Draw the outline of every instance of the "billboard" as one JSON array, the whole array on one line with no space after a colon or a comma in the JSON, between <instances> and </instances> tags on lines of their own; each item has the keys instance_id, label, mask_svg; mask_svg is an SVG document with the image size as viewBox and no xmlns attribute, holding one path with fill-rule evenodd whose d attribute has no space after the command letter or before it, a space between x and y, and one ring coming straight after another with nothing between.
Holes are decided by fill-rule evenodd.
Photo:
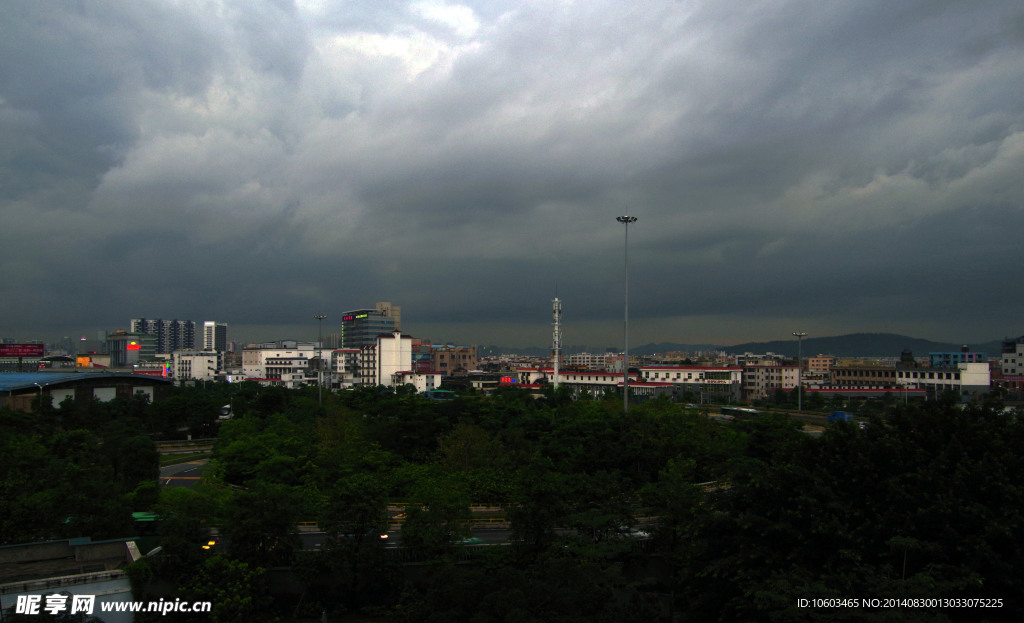
<instances>
[{"instance_id":1,"label":"billboard","mask_svg":"<svg viewBox=\"0 0 1024 623\"><path fill-rule=\"evenodd\" d=\"M44 356L44 346L41 344L2 344L0 347L0 357L40 357Z\"/></svg>"}]
</instances>

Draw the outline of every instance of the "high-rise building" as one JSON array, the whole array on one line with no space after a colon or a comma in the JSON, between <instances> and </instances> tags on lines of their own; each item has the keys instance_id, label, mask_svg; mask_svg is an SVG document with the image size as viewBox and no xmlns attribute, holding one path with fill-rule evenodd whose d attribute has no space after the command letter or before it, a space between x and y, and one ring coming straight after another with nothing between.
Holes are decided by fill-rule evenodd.
<instances>
[{"instance_id":1,"label":"high-rise building","mask_svg":"<svg viewBox=\"0 0 1024 623\"><path fill-rule=\"evenodd\" d=\"M401 307L393 305L388 301L383 302L377 302L375 306L377 311L386 317L394 318L394 328L401 331Z\"/></svg>"},{"instance_id":2,"label":"high-rise building","mask_svg":"<svg viewBox=\"0 0 1024 623\"><path fill-rule=\"evenodd\" d=\"M203 350L215 350L224 353L227 349L227 324L214 321L205 321L203 324L203 333L202 346Z\"/></svg>"},{"instance_id":3,"label":"high-rise building","mask_svg":"<svg viewBox=\"0 0 1024 623\"><path fill-rule=\"evenodd\" d=\"M390 334L397 329L400 329L400 308L392 305L388 302L377 303L376 309L363 309L344 312L342 316L341 348L361 348L365 346L372 346L376 344L376 340L379 335Z\"/></svg>"},{"instance_id":4,"label":"high-rise building","mask_svg":"<svg viewBox=\"0 0 1024 623\"><path fill-rule=\"evenodd\" d=\"M190 320L180 321L176 319L172 320L137 318L130 319L129 333L144 333L154 336L156 353L171 353L177 350L195 348L195 322Z\"/></svg>"}]
</instances>

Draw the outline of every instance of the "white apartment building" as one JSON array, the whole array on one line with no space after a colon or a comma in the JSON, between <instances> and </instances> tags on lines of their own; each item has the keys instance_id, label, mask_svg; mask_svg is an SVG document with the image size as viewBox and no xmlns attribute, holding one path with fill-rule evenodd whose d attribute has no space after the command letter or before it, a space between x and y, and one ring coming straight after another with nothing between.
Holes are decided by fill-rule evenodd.
<instances>
[{"instance_id":1,"label":"white apartment building","mask_svg":"<svg viewBox=\"0 0 1024 623\"><path fill-rule=\"evenodd\" d=\"M403 335L397 328L392 334L378 336L376 342L376 375L379 385L393 386L395 382L395 374L412 371L412 336Z\"/></svg>"},{"instance_id":2,"label":"white apartment building","mask_svg":"<svg viewBox=\"0 0 1024 623\"><path fill-rule=\"evenodd\" d=\"M671 384L674 396L679 397L688 392L695 394L703 402L733 401L742 399L744 372L743 368L728 366L647 366L639 368L641 380L646 383Z\"/></svg>"},{"instance_id":3,"label":"white apartment building","mask_svg":"<svg viewBox=\"0 0 1024 623\"><path fill-rule=\"evenodd\" d=\"M577 371L560 371L557 380L558 385L566 387L576 396L586 393L599 396L609 389L617 390L621 386L623 379L622 373L603 370ZM520 367L515 370L515 383L519 385L531 386L543 382L554 385L555 381L553 368ZM636 375L630 375L630 384L639 382Z\"/></svg>"},{"instance_id":4,"label":"white apartment building","mask_svg":"<svg viewBox=\"0 0 1024 623\"><path fill-rule=\"evenodd\" d=\"M287 342L264 344L244 349L242 353L243 373L247 380L252 380L269 385L278 385L292 388L317 383L317 372L311 368L311 361L317 357L317 343L302 343L286 341Z\"/></svg>"},{"instance_id":5,"label":"white apartment building","mask_svg":"<svg viewBox=\"0 0 1024 623\"><path fill-rule=\"evenodd\" d=\"M213 381L219 371L223 369L223 353L215 351L179 350L171 354L171 375L177 380L192 380Z\"/></svg>"},{"instance_id":6,"label":"white apartment building","mask_svg":"<svg viewBox=\"0 0 1024 623\"><path fill-rule=\"evenodd\" d=\"M330 368L332 376L331 388L346 389L360 384L360 348L352 349L333 349L330 353Z\"/></svg>"},{"instance_id":7,"label":"white apartment building","mask_svg":"<svg viewBox=\"0 0 1024 623\"><path fill-rule=\"evenodd\" d=\"M359 358L360 384L372 386L376 385L393 386L395 381L395 375L401 372L413 372L412 345L412 337L395 330L389 334L378 335L375 344L361 347L359 351Z\"/></svg>"},{"instance_id":8,"label":"white apartment building","mask_svg":"<svg viewBox=\"0 0 1024 623\"><path fill-rule=\"evenodd\" d=\"M441 372L424 372L404 371L392 374L392 386L398 387L406 385L412 385L420 393L440 388L442 376Z\"/></svg>"},{"instance_id":9,"label":"white apartment building","mask_svg":"<svg viewBox=\"0 0 1024 623\"><path fill-rule=\"evenodd\" d=\"M989 364L984 361L974 363L960 363L954 368L930 368L896 369L896 383L898 388L921 389L928 391L930 395L936 395L951 389L959 394L982 394L989 391L991 380Z\"/></svg>"}]
</instances>

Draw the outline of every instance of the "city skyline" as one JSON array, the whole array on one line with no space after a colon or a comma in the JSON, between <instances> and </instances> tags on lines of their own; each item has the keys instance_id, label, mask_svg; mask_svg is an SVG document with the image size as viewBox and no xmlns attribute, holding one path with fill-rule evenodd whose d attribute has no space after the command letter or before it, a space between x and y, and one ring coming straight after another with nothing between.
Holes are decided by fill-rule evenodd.
<instances>
[{"instance_id":1,"label":"city skyline","mask_svg":"<svg viewBox=\"0 0 1024 623\"><path fill-rule=\"evenodd\" d=\"M1024 271L1016 256L1024 218L1024 91L1024 11L1018 3L953 4L937 1L832 3L792 0L736 5L697 1L587 2L254 2L187 5L118 0L74 6L18 1L0 6L0 222L6 234L0 261L0 335L49 341L123 327L123 319L157 314L224 319L234 341L316 337L314 314L325 314L324 335L337 331L343 311L390 300L403 308L403 332L437 342L539 346L551 343L550 300L563 300L563 343L611 346L622 342L622 213L640 217L629 233L630 344L661 342L729 344L780 339L798 330L816 336L869 332L895 333L948 342L986 342L1019 333L1024 294L1014 287Z\"/></svg>"}]
</instances>

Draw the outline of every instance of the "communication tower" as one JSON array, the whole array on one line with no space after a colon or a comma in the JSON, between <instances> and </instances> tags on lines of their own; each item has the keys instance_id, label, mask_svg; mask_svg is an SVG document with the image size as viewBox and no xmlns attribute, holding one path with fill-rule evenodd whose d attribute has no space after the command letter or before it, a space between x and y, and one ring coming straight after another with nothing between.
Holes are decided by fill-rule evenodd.
<instances>
[{"instance_id":1,"label":"communication tower","mask_svg":"<svg viewBox=\"0 0 1024 623\"><path fill-rule=\"evenodd\" d=\"M559 384L559 369L561 342L560 327L560 320L562 311L561 302L557 297L553 301L553 340L552 344L553 352L554 382L554 388L557 389Z\"/></svg>"}]
</instances>

